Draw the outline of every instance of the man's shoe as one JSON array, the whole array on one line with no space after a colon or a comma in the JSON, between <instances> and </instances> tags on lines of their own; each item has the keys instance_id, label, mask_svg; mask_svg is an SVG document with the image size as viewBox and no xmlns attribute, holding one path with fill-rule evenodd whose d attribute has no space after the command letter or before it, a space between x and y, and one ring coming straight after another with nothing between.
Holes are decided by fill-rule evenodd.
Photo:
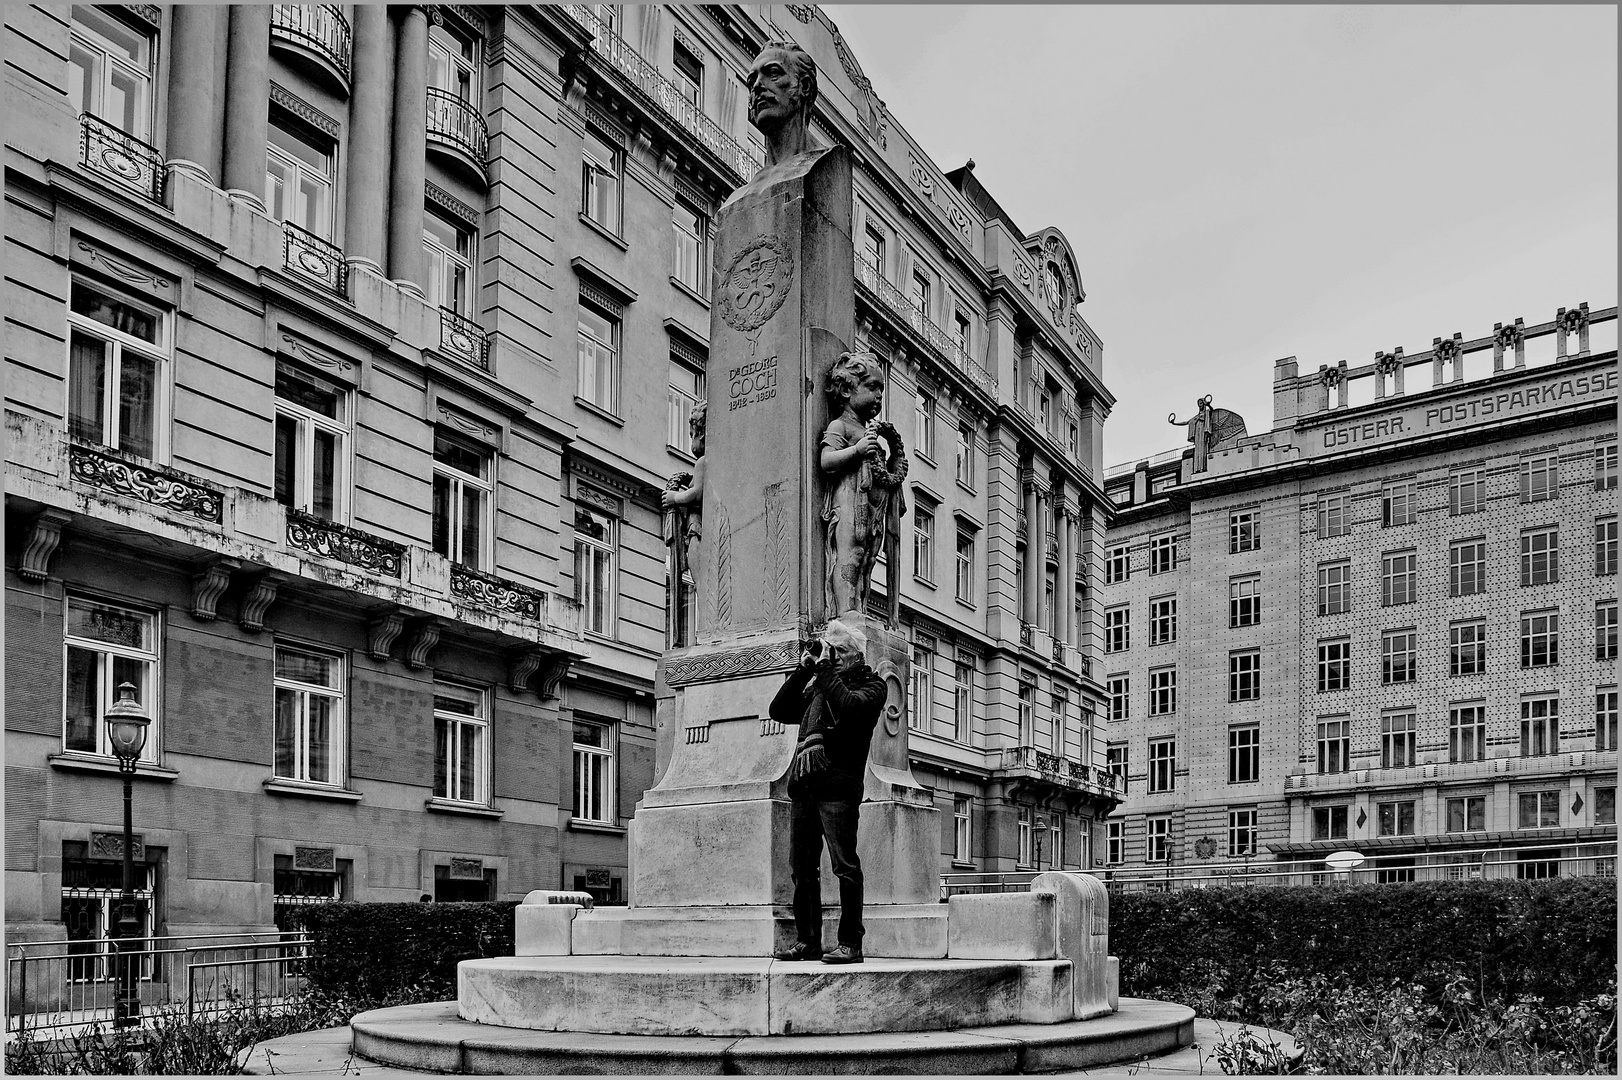
<instances>
[{"instance_id":1,"label":"man's shoe","mask_svg":"<svg viewBox=\"0 0 1622 1080\"><path fill-rule=\"evenodd\" d=\"M860 947L840 943L835 949L825 953L820 957L823 963L837 965L863 963L863 957Z\"/></svg>"},{"instance_id":2,"label":"man's shoe","mask_svg":"<svg viewBox=\"0 0 1622 1080\"><path fill-rule=\"evenodd\" d=\"M823 951L820 945L804 942L798 942L793 945L775 951L773 955L775 960L788 961L814 961L823 956Z\"/></svg>"}]
</instances>

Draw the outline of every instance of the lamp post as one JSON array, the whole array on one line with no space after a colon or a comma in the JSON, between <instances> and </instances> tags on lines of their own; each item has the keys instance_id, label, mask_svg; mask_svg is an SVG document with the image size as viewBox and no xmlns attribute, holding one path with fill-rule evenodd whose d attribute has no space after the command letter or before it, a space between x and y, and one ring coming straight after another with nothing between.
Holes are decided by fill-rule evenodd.
<instances>
[{"instance_id":1,"label":"lamp post","mask_svg":"<svg viewBox=\"0 0 1622 1080\"><path fill-rule=\"evenodd\" d=\"M136 699L137 688L133 683L123 682L117 688L117 700L104 718L123 783L123 867L118 928L118 985L114 1017L115 1028L139 1024L140 1003L135 964L135 941L139 928L135 907L133 873L132 780L138 760L145 746L150 720Z\"/></svg>"}]
</instances>

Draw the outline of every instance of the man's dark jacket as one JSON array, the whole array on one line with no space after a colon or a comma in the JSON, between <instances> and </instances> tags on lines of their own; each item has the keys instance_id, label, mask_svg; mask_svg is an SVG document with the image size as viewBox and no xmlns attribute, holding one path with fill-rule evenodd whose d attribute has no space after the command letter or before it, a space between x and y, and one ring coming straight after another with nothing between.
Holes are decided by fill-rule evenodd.
<instances>
[{"instance_id":1,"label":"man's dark jacket","mask_svg":"<svg viewBox=\"0 0 1622 1080\"><path fill-rule=\"evenodd\" d=\"M790 798L861 800L866 761L872 734L887 698L884 682L864 663L842 672L829 668L796 667L771 702L769 717L786 725L800 725L796 756L813 746L822 746L830 767L790 781Z\"/></svg>"}]
</instances>

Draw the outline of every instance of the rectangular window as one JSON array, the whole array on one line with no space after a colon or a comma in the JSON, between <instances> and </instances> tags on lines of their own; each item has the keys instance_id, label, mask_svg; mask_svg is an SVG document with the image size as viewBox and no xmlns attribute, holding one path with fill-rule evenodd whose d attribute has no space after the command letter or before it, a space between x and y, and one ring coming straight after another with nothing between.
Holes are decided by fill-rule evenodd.
<instances>
[{"instance_id":1,"label":"rectangular window","mask_svg":"<svg viewBox=\"0 0 1622 1080\"><path fill-rule=\"evenodd\" d=\"M141 31L99 6L75 5L71 8L72 30L69 57L69 101L75 113L93 115L136 138L148 141L151 133L152 85L154 61L153 34Z\"/></svg>"},{"instance_id":2,"label":"rectangular window","mask_svg":"<svg viewBox=\"0 0 1622 1080\"><path fill-rule=\"evenodd\" d=\"M1596 519L1595 526L1595 576L1615 575L1617 571L1618 539L1618 518L1613 516Z\"/></svg>"},{"instance_id":3,"label":"rectangular window","mask_svg":"<svg viewBox=\"0 0 1622 1080\"><path fill-rule=\"evenodd\" d=\"M1260 673L1260 659L1261 655L1259 649L1230 653L1229 678L1229 696L1230 702L1257 700L1261 698Z\"/></svg>"},{"instance_id":4,"label":"rectangular window","mask_svg":"<svg viewBox=\"0 0 1622 1080\"><path fill-rule=\"evenodd\" d=\"M932 462L936 455L935 439L936 425L936 399L933 394L920 388L917 395L915 411L915 451Z\"/></svg>"},{"instance_id":5,"label":"rectangular window","mask_svg":"<svg viewBox=\"0 0 1622 1080\"><path fill-rule=\"evenodd\" d=\"M886 237L872 226L868 225L865 230L862 254L864 263L871 268L880 279L884 279L885 271Z\"/></svg>"},{"instance_id":6,"label":"rectangular window","mask_svg":"<svg viewBox=\"0 0 1622 1080\"><path fill-rule=\"evenodd\" d=\"M706 397L705 373L673 357L669 362L669 376L667 400L667 445L689 456L694 456L695 452L692 438L691 421L694 410Z\"/></svg>"},{"instance_id":7,"label":"rectangular window","mask_svg":"<svg viewBox=\"0 0 1622 1080\"><path fill-rule=\"evenodd\" d=\"M1417 555L1414 551L1386 553L1382 558L1382 606L1394 606L1412 603L1416 601Z\"/></svg>"},{"instance_id":8,"label":"rectangular window","mask_svg":"<svg viewBox=\"0 0 1622 1080\"><path fill-rule=\"evenodd\" d=\"M1351 662L1351 644L1349 640L1319 641L1318 648L1318 694L1344 690L1350 688Z\"/></svg>"},{"instance_id":9,"label":"rectangular window","mask_svg":"<svg viewBox=\"0 0 1622 1080\"><path fill-rule=\"evenodd\" d=\"M1034 722L1034 700L1035 688L1033 683L1020 682L1017 693L1017 718L1020 746L1035 746Z\"/></svg>"},{"instance_id":10,"label":"rectangular window","mask_svg":"<svg viewBox=\"0 0 1622 1080\"><path fill-rule=\"evenodd\" d=\"M1175 668L1163 668L1149 671L1149 715L1163 715L1175 712L1177 707L1177 672Z\"/></svg>"},{"instance_id":11,"label":"rectangular window","mask_svg":"<svg viewBox=\"0 0 1622 1080\"><path fill-rule=\"evenodd\" d=\"M1228 744L1228 783L1232 784L1256 782L1260 780L1260 730L1258 725L1230 726Z\"/></svg>"},{"instance_id":12,"label":"rectangular window","mask_svg":"<svg viewBox=\"0 0 1622 1080\"><path fill-rule=\"evenodd\" d=\"M1253 808L1228 810L1228 856L1233 857L1250 856L1256 854L1258 838L1258 811Z\"/></svg>"},{"instance_id":13,"label":"rectangular window","mask_svg":"<svg viewBox=\"0 0 1622 1080\"><path fill-rule=\"evenodd\" d=\"M594 131L587 130L583 142L582 214L617 236L620 229L621 195L621 155L620 150Z\"/></svg>"},{"instance_id":14,"label":"rectangular window","mask_svg":"<svg viewBox=\"0 0 1622 1080\"><path fill-rule=\"evenodd\" d=\"M1595 448L1594 469L1595 491L1613 490L1617 489L1618 465L1618 447L1616 442Z\"/></svg>"},{"instance_id":15,"label":"rectangular window","mask_svg":"<svg viewBox=\"0 0 1622 1080\"><path fill-rule=\"evenodd\" d=\"M1318 608L1320 616L1343 613L1349 610L1351 567L1349 561L1333 564L1321 565L1318 569Z\"/></svg>"},{"instance_id":16,"label":"rectangular window","mask_svg":"<svg viewBox=\"0 0 1622 1080\"><path fill-rule=\"evenodd\" d=\"M673 208L672 219L674 238L674 261L673 275L678 282L700 296L708 295L708 265L707 250L708 222L705 215L678 201Z\"/></svg>"},{"instance_id":17,"label":"rectangular window","mask_svg":"<svg viewBox=\"0 0 1622 1080\"><path fill-rule=\"evenodd\" d=\"M955 576L955 596L959 600L972 605L974 600L975 535L972 531L960 529L957 534Z\"/></svg>"},{"instance_id":18,"label":"rectangular window","mask_svg":"<svg viewBox=\"0 0 1622 1080\"><path fill-rule=\"evenodd\" d=\"M1382 683L1392 684L1413 682L1417 677L1417 633L1413 628L1394 631L1385 631L1382 635Z\"/></svg>"},{"instance_id":19,"label":"rectangular window","mask_svg":"<svg viewBox=\"0 0 1622 1080\"><path fill-rule=\"evenodd\" d=\"M1260 624L1260 574L1230 580L1230 627L1240 627Z\"/></svg>"},{"instance_id":20,"label":"rectangular window","mask_svg":"<svg viewBox=\"0 0 1622 1080\"><path fill-rule=\"evenodd\" d=\"M1067 728L1070 720L1068 694L1062 691L1054 690L1051 695L1051 751L1055 757L1064 757L1067 749Z\"/></svg>"},{"instance_id":21,"label":"rectangular window","mask_svg":"<svg viewBox=\"0 0 1622 1080\"><path fill-rule=\"evenodd\" d=\"M1148 790L1150 794L1172 791L1175 785L1175 751L1176 743L1174 738L1150 739L1148 746Z\"/></svg>"},{"instance_id":22,"label":"rectangular window","mask_svg":"<svg viewBox=\"0 0 1622 1080\"><path fill-rule=\"evenodd\" d=\"M1170 572L1177 567L1177 539L1174 534L1150 538L1150 562L1149 573L1154 574Z\"/></svg>"},{"instance_id":23,"label":"rectangular window","mask_svg":"<svg viewBox=\"0 0 1622 1080\"><path fill-rule=\"evenodd\" d=\"M614 414L618 413L620 320L581 301L578 308L577 323L577 394L583 400Z\"/></svg>"},{"instance_id":24,"label":"rectangular window","mask_svg":"<svg viewBox=\"0 0 1622 1080\"><path fill-rule=\"evenodd\" d=\"M1177 634L1177 601L1175 596L1150 599L1149 605L1149 642L1151 646L1175 642Z\"/></svg>"},{"instance_id":25,"label":"rectangular window","mask_svg":"<svg viewBox=\"0 0 1622 1080\"><path fill-rule=\"evenodd\" d=\"M1130 715L1130 691L1129 676L1124 674L1110 676L1107 681L1109 701L1109 718L1110 722L1126 720Z\"/></svg>"},{"instance_id":26,"label":"rectangular window","mask_svg":"<svg viewBox=\"0 0 1622 1080\"><path fill-rule=\"evenodd\" d=\"M1105 567L1105 584L1111 584L1128 580L1130 573L1130 546L1124 544L1109 547Z\"/></svg>"},{"instance_id":27,"label":"rectangular window","mask_svg":"<svg viewBox=\"0 0 1622 1080\"><path fill-rule=\"evenodd\" d=\"M1112 866L1121 864L1124 860L1124 822L1117 821L1106 821L1106 846L1105 863Z\"/></svg>"},{"instance_id":28,"label":"rectangular window","mask_svg":"<svg viewBox=\"0 0 1622 1080\"><path fill-rule=\"evenodd\" d=\"M1108 771L1114 776L1116 790L1124 794L1127 790L1128 776L1128 748L1126 744L1109 745L1106 749L1106 759Z\"/></svg>"},{"instance_id":29,"label":"rectangular window","mask_svg":"<svg viewBox=\"0 0 1622 1080\"><path fill-rule=\"evenodd\" d=\"M973 323L972 316L964 311L960 302L954 312L952 334L954 343L963 355L972 357L972 331Z\"/></svg>"},{"instance_id":30,"label":"rectangular window","mask_svg":"<svg viewBox=\"0 0 1622 1080\"><path fill-rule=\"evenodd\" d=\"M70 287L68 402L68 430L71 438L148 459L156 458L167 351L167 320L161 311L76 280Z\"/></svg>"},{"instance_id":31,"label":"rectangular window","mask_svg":"<svg viewBox=\"0 0 1622 1080\"><path fill-rule=\"evenodd\" d=\"M487 569L486 537L490 535L489 519L493 490L490 474L490 454L475 445L443 432L435 432L433 482L433 549L451 561L475 569Z\"/></svg>"},{"instance_id":32,"label":"rectangular window","mask_svg":"<svg viewBox=\"0 0 1622 1080\"><path fill-rule=\"evenodd\" d=\"M975 443L976 437L976 427L972 424L961 424L958 429L955 453L955 479L966 488L974 490L976 481Z\"/></svg>"},{"instance_id":33,"label":"rectangular window","mask_svg":"<svg viewBox=\"0 0 1622 1080\"><path fill-rule=\"evenodd\" d=\"M1236 553L1255 550L1259 547L1259 512L1254 510L1230 512L1230 553Z\"/></svg>"},{"instance_id":34,"label":"rectangular window","mask_svg":"<svg viewBox=\"0 0 1622 1080\"><path fill-rule=\"evenodd\" d=\"M1474 595L1486 591L1486 542L1484 538L1453 542L1450 547L1450 595L1454 597Z\"/></svg>"},{"instance_id":35,"label":"rectangular window","mask_svg":"<svg viewBox=\"0 0 1622 1080\"><path fill-rule=\"evenodd\" d=\"M1557 665L1559 661L1558 638L1558 612L1524 613L1521 618L1521 664L1523 668Z\"/></svg>"},{"instance_id":36,"label":"rectangular window","mask_svg":"<svg viewBox=\"0 0 1622 1080\"><path fill-rule=\"evenodd\" d=\"M1479 512L1485 508L1486 493L1485 472L1481 467L1453 471L1449 478L1449 504L1450 514L1455 516Z\"/></svg>"},{"instance_id":37,"label":"rectangular window","mask_svg":"<svg viewBox=\"0 0 1622 1080\"><path fill-rule=\"evenodd\" d=\"M916 329L922 330L923 325L930 322L931 302L931 281L925 273L915 270L911 276L908 297L909 306L914 316L913 324ZM918 261L915 255L914 262Z\"/></svg>"},{"instance_id":38,"label":"rectangular window","mask_svg":"<svg viewBox=\"0 0 1622 1080\"><path fill-rule=\"evenodd\" d=\"M1521 586L1527 587L1554 583L1558 581L1558 527L1549 527L1524 531L1521 536Z\"/></svg>"},{"instance_id":39,"label":"rectangular window","mask_svg":"<svg viewBox=\"0 0 1622 1080\"><path fill-rule=\"evenodd\" d=\"M344 662L341 657L278 644L275 648L275 675L274 770L276 778L341 787L343 779L342 756L346 741L344 725Z\"/></svg>"},{"instance_id":40,"label":"rectangular window","mask_svg":"<svg viewBox=\"0 0 1622 1080\"><path fill-rule=\"evenodd\" d=\"M933 513L920 507L915 507L913 517L913 546L914 578L927 583L934 583L933 543L934 519Z\"/></svg>"},{"instance_id":41,"label":"rectangular window","mask_svg":"<svg viewBox=\"0 0 1622 1080\"><path fill-rule=\"evenodd\" d=\"M1446 799L1446 832L1455 833L1485 830L1485 815L1486 799L1482 796L1467 796Z\"/></svg>"},{"instance_id":42,"label":"rectangular window","mask_svg":"<svg viewBox=\"0 0 1622 1080\"><path fill-rule=\"evenodd\" d=\"M933 695L933 664L935 652L935 645L932 639L921 639L912 646L911 666L908 690L908 716L910 729L932 731Z\"/></svg>"},{"instance_id":43,"label":"rectangular window","mask_svg":"<svg viewBox=\"0 0 1622 1080\"><path fill-rule=\"evenodd\" d=\"M1615 599L1597 602L1595 609L1595 660L1602 662L1616 659L1618 655L1617 627L1618 623L1618 605Z\"/></svg>"},{"instance_id":44,"label":"rectangular window","mask_svg":"<svg viewBox=\"0 0 1622 1080\"><path fill-rule=\"evenodd\" d=\"M1345 839L1348 835L1348 806L1341 806L1314 807L1312 811L1312 839L1317 840L1326 840Z\"/></svg>"},{"instance_id":45,"label":"rectangular window","mask_svg":"<svg viewBox=\"0 0 1622 1080\"><path fill-rule=\"evenodd\" d=\"M959 795L953 797L953 861L959 864L972 861L971 832L972 820L972 797Z\"/></svg>"},{"instance_id":46,"label":"rectangular window","mask_svg":"<svg viewBox=\"0 0 1622 1080\"><path fill-rule=\"evenodd\" d=\"M1343 494L1321 495L1318 500L1317 509L1318 534L1320 538L1344 535L1349 531L1349 517L1346 506L1346 496Z\"/></svg>"},{"instance_id":47,"label":"rectangular window","mask_svg":"<svg viewBox=\"0 0 1622 1080\"><path fill-rule=\"evenodd\" d=\"M583 629L604 636L613 636L615 631L617 539L615 518L588 507L578 504L575 510L574 539L574 597L582 608Z\"/></svg>"},{"instance_id":48,"label":"rectangular window","mask_svg":"<svg viewBox=\"0 0 1622 1080\"><path fill-rule=\"evenodd\" d=\"M1147 823L1146 862L1165 862L1169 860L1171 819L1167 817L1149 817Z\"/></svg>"},{"instance_id":49,"label":"rectangular window","mask_svg":"<svg viewBox=\"0 0 1622 1080\"><path fill-rule=\"evenodd\" d=\"M1378 836L1394 836L1411 835L1415 834L1416 814L1416 802L1411 800L1377 803Z\"/></svg>"},{"instance_id":50,"label":"rectangular window","mask_svg":"<svg viewBox=\"0 0 1622 1080\"><path fill-rule=\"evenodd\" d=\"M1381 494L1382 514L1382 526L1389 527L1410 524L1416 519L1416 484L1410 480L1383 485Z\"/></svg>"},{"instance_id":51,"label":"rectangular window","mask_svg":"<svg viewBox=\"0 0 1622 1080\"><path fill-rule=\"evenodd\" d=\"M1017 865L1023 867L1035 867L1036 860L1032 813L1028 807L1020 807L1017 812Z\"/></svg>"},{"instance_id":52,"label":"rectangular window","mask_svg":"<svg viewBox=\"0 0 1622 1080\"><path fill-rule=\"evenodd\" d=\"M297 227L326 240L332 240L335 175L333 147L279 121L279 115L273 110L268 128L265 205L271 218Z\"/></svg>"},{"instance_id":53,"label":"rectangular window","mask_svg":"<svg viewBox=\"0 0 1622 1080\"><path fill-rule=\"evenodd\" d=\"M1559 699L1552 697L1524 698L1521 703L1520 756L1525 757L1553 755L1559 753Z\"/></svg>"},{"instance_id":54,"label":"rectangular window","mask_svg":"<svg viewBox=\"0 0 1622 1080\"><path fill-rule=\"evenodd\" d=\"M973 696L975 668L973 662L960 655L954 664L954 700L953 737L955 741L965 745L970 743L972 735Z\"/></svg>"},{"instance_id":55,"label":"rectangular window","mask_svg":"<svg viewBox=\"0 0 1622 1080\"><path fill-rule=\"evenodd\" d=\"M104 717L118 699L118 689L124 682L134 686L134 699L152 719L140 761L155 764L159 759L157 626L155 614L73 596L67 598L65 633L65 702L62 749L67 752L114 756Z\"/></svg>"},{"instance_id":56,"label":"rectangular window","mask_svg":"<svg viewBox=\"0 0 1622 1080\"><path fill-rule=\"evenodd\" d=\"M1517 796L1517 829L1559 828L1559 791L1541 791L1539 792L1520 792Z\"/></svg>"},{"instance_id":57,"label":"rectangular window","mask_svg":"<svg viewBox=\"0 0 1622 1080\"><path fill-rule=\"evenodd\" d=\"M1104 626L1105 652L1110 653L1126 651L1130 646L1129 606L1123 605L1115 608L1106 609L1104 613Z\"/></svg>"},{"instance_id":58,"label":"rectangular window","mask_svg":"<svg viewBox=\"0 0 1622 1080\"><path fill-rule=\"evenodd\" d=\"M605 722L595 722L577 718L573 723L573 792L572 815L575 820L611 825L616 823L615 798L615 745L613 724Z\"/></svg>"},{"instance_id":59,"label":"rectangular window","mask_svg":"<svg viewBox=\"0 0 1622 1080\"><path fill-rule=\"evenodd\" d=\"M1613 686L1601 686L1596 689L1595 700L1595 749L1601 751L1618 749L1618 711L1617 688Z\"/></svg>"},{"instance_id":60,"label":"rectangular window","mask_svg":"<svg viewBox=\"0 0 1622 1080\"><path fill-rule=\"evenodd\" d=\"M1381 721L1381 768L1386 769L1411 767L1416 764L1417 734L1415 714L1410 711L1383 714Z\"/></svg>"},{"instance_id":61,"label":"rectangular window","mask_svg":"<svg viewBox=\"0 0 1622 1080\"><path fill-rule=\"evenodd\" d=\"M1318 727L1317 754L1317 772L1321 774L1343 773L1349 771L1350 763L1349 747L1350 721L1347 717L1330 720L1320 720Z\"/></svg>"},{"instance_id":62,"label":"rectangular window","mask_svg":"<svg viewBox=\"0 0 1622 1080\"><path fill-rule=\"evenodd\" d=\"M88 857L88 841L62 841L59 911L67 942L64 968L56 978L65 977L68 993L87 993L100 997L114 987L108 984L100 994L96 988L73 984L110 983L118 978L117 948L123 879L119 860ZM153 899L160 865L149 862L133 862L132 888L137 935L144 937L153 934ZM153 974L152 953L137 952L138 978L149 981Z\"/></svg>"},{"instance_id":63,"label":"rectangular window","mask_svg":"<svg viewBox=\"0 0 1622 1080\"><path fill-rule=\"evenodd\" d=\"M1486 708L1484 702L1451 705L1449 711L1449 762L1463 762L1486 760Z\"/></svg>"},{"instance_id":64,"label":"rectangular window","mask_svg":"<svg viewBox=\"0 0 1622 1080\"><path fill-rule=\"evenodd\" d=\"M347 486L343 480L347 457L349 391L340 385L286 363L277 362L275 392L275 498L284 505L329 521L344 520Z\"/></svg>"},{"instance_id":65,"label":"rectangular window","mask_svg":"<svg viewBox=\"0 0 1622 1080\"><path fill-rule=\"evenodd\" d=\"M1468 622L1455 623L1450 626L1450 675L1455 677L1484 674L1486 670L1486 638L1485 623L1482 619Z\"/></svg>"},{"instance_id":66,"label":"rectangular window","mask_svg":"<svg viewBox=\"0 0 1622 1080\"><path fill-rule=\"evenodd\" d=\"M1616 825L1615 808L1615 787L1603 787L1594 789L1595 802L1594 819L1596 825L1607 824ZM1610 876L1614 876L1614 865Z\"/></svg>"},{"instance_id":67,"label":"rectangular window","mask_svg":"<svg viewBox=\"0 0 1622 1080\"><path fill-rule=\"evenodd\" d=\"M1532 503L1554 499L1558 493L1558 455L1552 452L1523 459L1520 465L1521 497L1522 503Z\"/></svg>"},{"instance_id":68,"label":"rectangular window","mask_svg":"<svg viewBox=\"0 0 1622 1080\"><path fill-rule=\"evenodd\" d=\"M447 309L465 317L473 318L476 257L476 233L466 226L428 209L424 215L424 252L426 261L427 301L430 306Z\"/></svg>"},{"instance_id":69,"label":"rectangular window","mask_svg":"<svg viewBox=\"0 0 1622 1080\"><path fill-rule=\"evenodd\" d=\"M704 66L698 57L678 39L673 42L673 67L674 83L680 97L700 112L703 108L703 80Z\"/></svg>"},{"instance_id":70,"label":"rectangular window","mask_svg":"<svg viewBox=\"0 0 1622 1080\"><path fill-rule=\"evenodd\" d=\"M458 30L451 22L430 26L428 75L430 87L440 90L462 102L477 105L480 99L479 74L481 67L479 52L479 40Z\"/></svg>"},{"instance_id":71,"label":"rectangular window","mask_svg":"<svg viewBox=\"0 0 1622 1080\"><path fill-rule=\"evenodd\" d=\"M436 798L480 804L489 803L489 724L485 695L482 691L436 681L434 691L435 755L434 794Z\"/></svg>"}]
</instances>

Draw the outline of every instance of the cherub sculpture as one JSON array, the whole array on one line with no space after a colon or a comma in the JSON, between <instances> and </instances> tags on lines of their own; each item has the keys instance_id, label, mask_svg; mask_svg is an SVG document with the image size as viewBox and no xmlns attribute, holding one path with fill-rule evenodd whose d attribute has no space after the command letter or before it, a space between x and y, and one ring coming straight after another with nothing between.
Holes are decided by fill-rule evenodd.
<instances>
[{"instance_id":1,"label":"cherub sculpture","mask_svg":"<svg viewBox=\"0 0 1622 1080\"><path fill-rule=\"evenodd\" d=\"M692 451L696 459L691 472L678 472L670 477L661 496L663 512L663 539L670 550L668 611L672 648L689 644L693 625L687 587L694 545L702 538L702 500L704 487L707 402L699 400L688 417Z\"/></svg>"},{"instance_id":2,"label":"cherub sculpture","mask_svg":"<svg viewBox=\"0 0 1622 1080\"><path fill-rule=\"evenodd\" d=\"M822 516L825 526L826 567L825 600L829 617L865 611L872 573L882 545L890 568L889 613L892 626L898 617L897 562L900 537L900 516L906 511L902 486L908 470L908 460L899 435L891 424L878 420L886 384L880 362L870 354L844 352L830 369L828 393L835 416L821 437L819 464L827 485Z\"/></svg>"}]
</instances>

